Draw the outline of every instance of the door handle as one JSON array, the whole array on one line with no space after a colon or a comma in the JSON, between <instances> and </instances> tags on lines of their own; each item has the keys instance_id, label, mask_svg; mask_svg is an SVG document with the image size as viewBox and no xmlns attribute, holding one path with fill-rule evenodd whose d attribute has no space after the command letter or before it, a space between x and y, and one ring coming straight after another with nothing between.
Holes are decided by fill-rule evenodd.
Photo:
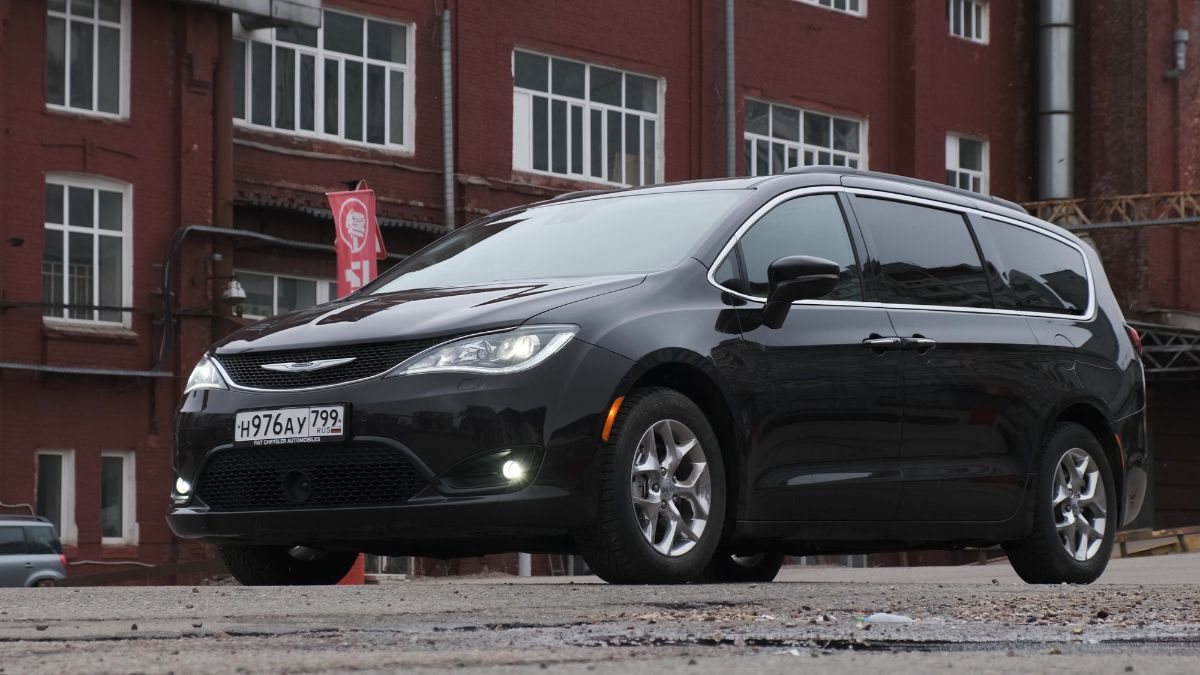
<instances>
[{"instance_id":1,"label":"door handle","mask_svg":"<svg viewBox=\"0 0 1200 675\"><path fill-rule=\"evenodd\" d=\"M31 562L27 562L23 564L25 568L33 568L34 566L35 565Z\"/></svg>"},{"instance_id":2,"label":"door handle","mask_svg":"<svg viewBox=\"0 0 1200 675\"><path fill-rule=\"evenodd\" d=\"M872 336L862 341L864 347L877 354L881 354L887 351L902 348L902 340L898 337L884 337L876 335Z\"/></svg>"},{"instance_id":3,"label":"door handle","mask_svg":"<svg viewBox=\"0 0 1200 675\"><path fill-rule=\"evenodd\" d=\"M912 338L902 338L901 340L903 349L911 349L915 351L919 354L924 354L934 348L937 344L935 340L922 336L918 334L914 334Z\"/></svg>"}]
</instances>

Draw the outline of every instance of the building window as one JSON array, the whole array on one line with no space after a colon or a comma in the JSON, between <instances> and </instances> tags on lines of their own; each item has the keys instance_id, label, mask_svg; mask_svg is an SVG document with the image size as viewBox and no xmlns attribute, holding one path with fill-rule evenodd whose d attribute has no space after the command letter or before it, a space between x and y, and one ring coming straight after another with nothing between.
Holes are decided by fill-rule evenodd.
<instances>
[{"instance_id":1,"label":"building window","mask_svg":"<svg viewBox=\"0 0 1200 675\"><path fill-rule=\"evenodd\" d=\"M950 33L955 36L980 43L986 43L988 39L988 5L986 0L948 0Z\"/></svg>"},{"instance_id":2,"label":"building window","mask_svg":"<svg viewBox=\"0 0 1200 675\"><path fill-rule=\"evenodd\" d=\"M413 148L413 46L411 26L326 10L320 30L296 27L266 29L240 34L234 42L234 118L246 124L304 136L406 151Z\"/></svg>"},{"instance_id":3,"label":"building window","mask_svg":"<svg viewBox=\"0 0 1200 675\"><path fill-rule=\"evenodd\" d=\"M129 20L130 13L128 0L48 0L47 29L47 52L46 99L49 107L124 117L127 113L128 88Z\"/></svg>"},{"instance_id":4,"label":"building window","mask_svg":"<svg viewBox=\"0 0 1200 675\"><path fill-rule=\"evenodd\" d=\"M100 519L102 544L137 544L137 531L135 503L135 495L136 477L133 452L112 452L106 451L101 455L100 488Z\"/></svg>"},{"instance_id":5,"label":"building window","mask_svg":"<svg viewBox=\"0 0 1200 675\"><path fill-rule=\"evenodd\" d=\"M866 6L867 0L800 0L801 2L861 16L866 14Z\"/></svg>"},{"instance_id":6,"label":"building window","mask_svg":"<svg viewBox=\"0 0 1200 675\"><path fill-rule=\"evenodd\" d=\"M746 172L751 175L771 175L798 166L826 165L866 169L866 126L864 121L747 99L745 109L745 150Z\"/></svg>"},{"instance_id":7,"label":"building window","mask_svg":"<svg viewBox=\"0 0 1200 675\"><path fill-rule=\"evenodd\" d=\"M947 184L957 187L985 194L989 194L987 145L986 141L951 134L946 137L946 160Z\"/></svg>"},{"instance_id":8,"label":"building window","mask_svg":"<svg viewBox=\"0 0 1200 675\"><path fill-rule=\"evenodd\" d=\"M76 544L75 507L74 451L62 451L42 450L37 452L36 481L36 514L51 520L63 544Z\"/></svg>"},{"instance_id":9,"label":"building window","mask_svg":"<svg viewBox=\"0 0 1200 675\"><path fill-rule=\"evenodd\" d=\"M515 169L625 185L644 185L660 182L662 169L660 80L592 64L514 50L513 161Z\"/></svg>"},{"instance_id":10,"label":"building window","mask_svg":"<svg viewBox=\"0 0 1200 675\"><path fill-rule=\"evenodd\" d=\"M96 177L52 174L45 181L45 243L42 272L44 315L56 319L129 325L129 314L119 309L131 305L131 187L127 184Z\"/></svg>"},{"instance_id":11,"label":"building window","mask_svg":"<svg viewBox=\"0 0 1200 675\"><path fill-rule=\"evenodd\" d=\"M259 319L328 302L337 299L337 285L335 281L303 278L242 271L238 271L234 274L242 285L247 297L242 304L243 316L247 318Z\"/></svg>"}]
</instances>

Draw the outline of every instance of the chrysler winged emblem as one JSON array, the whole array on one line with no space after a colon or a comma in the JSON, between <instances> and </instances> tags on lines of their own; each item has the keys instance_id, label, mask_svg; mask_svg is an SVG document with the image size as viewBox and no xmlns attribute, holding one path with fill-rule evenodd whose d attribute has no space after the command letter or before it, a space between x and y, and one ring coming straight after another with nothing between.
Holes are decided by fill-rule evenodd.
<instances>
[{"instance_id":1,"label":"chrysler winged emblem","mask_svg":"<svg viewBox=\"0 0 1200 675\"><path fill-rule=\"evenodd\" d=\"M260 367L267 370L288 373L304 373L333 367L345 364L354 361L356 357L347 357L345 358L326 359L300 362L293 362L262 364Z\"/></svg>"}]
</instances>

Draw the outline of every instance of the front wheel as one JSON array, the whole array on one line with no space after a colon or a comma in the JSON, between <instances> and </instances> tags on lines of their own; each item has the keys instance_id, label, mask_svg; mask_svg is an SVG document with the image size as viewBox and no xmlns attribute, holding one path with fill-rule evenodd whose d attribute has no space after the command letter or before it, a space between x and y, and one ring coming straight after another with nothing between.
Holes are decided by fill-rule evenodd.
<instances>
[{"instance_id":1,"label":"front wheel","mask_svg":"<svg viewBox=\"0 0 1200 675\"><path fill-rule=\"evenodd\" d=\"M718 441L705 416L695 403L679 392L668 388L643 388L628 394L611 429L610 441L601 447L598 520L591 528L574 533L580 553L598 576L611 583L682 583L695 579L710 562L720 537L725 511L725 479Z\"/></svg>"},{"instance_id":2,"label":"front wheel","mask_svg":"<svg viewBox=\"0 0 1200 675\"><path fill-rule=\"evenodd\" d=\"M1098 441L1086 428L1074 423L1061 423L1055 426L1043 447L1034 508L1034 526L1029 538L1003 546L1013 567L1019 576L1028 583L1092 583L1103 573L1110 557L1118 521L1117 494L1108 461Z\"/></svg>"},{"instance_id":3,"label":"front wheel","mask_svg":"<svg viewBox=\"0 0 1200 675\"><path fill-rule=\"evenodd\" d=\"M316 556L306 555L303 559L293 556L289 546L254 546L225 544L217 546L219 555L228 570L239 583L248 586L279 585L329 585L337 583L351 570L357 558L357 553L339 552L322 552Z\"/></svg>"}]
</instances>

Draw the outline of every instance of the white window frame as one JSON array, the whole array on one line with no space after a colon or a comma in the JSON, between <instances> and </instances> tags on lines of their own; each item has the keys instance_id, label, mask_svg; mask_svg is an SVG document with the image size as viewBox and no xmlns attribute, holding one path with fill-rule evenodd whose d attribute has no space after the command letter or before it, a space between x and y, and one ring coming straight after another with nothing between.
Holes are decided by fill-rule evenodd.
<instances>
[{"instance_id":1,"label":"white window frame","mask_svg":"<svg viewBox=\"0 0 1200 675\"><path fill-rule=\"evenodd\" d=\"M75 475L75 450L39 449L35 454L35 472L40 466L40 456L57 456L61 458L61 473L60 498L61 528L58 533L61 543L65 545L75 545L77 541L77 529L75 509L75 494L76 490ZM40 495L35 495L35 503L40 500Z\"/></svg>"},{"instance_id":2,"label":"white window frame","mask_svg":"<svg viewBox=\"0 0 1200 675\"><path fill-rule=\"evenodd\" d=\"M272 277L272 316L279 314L279 279L288 279L316 282L316 306L338 299L335 295L331 297L329 285L333 283L335 287L334 294L336 294L336 280L331 279L272 273L247 269L235 269L234 276L249 274L250 275ZM242 318L261 320L269 317L260 315L242 314Z\"/></svg>"},{"instance_id":3,"label":"white window frame","mask_svg":"<svg viewBox=\"0 0 1200 675\"><path fill-rule=\"evenodd\" d=\"M989 5L988 0L948 0L948 29L951 36L979 44L988 44L990 36ZM973 18L974 33L969 35L966 32L966 18L970 14ZM959 18L960 33L955 30L955 15L957 11Z\"/></svg>"},{"instance_id":4,"label":"white window frame","mask_svg":"<svg viewBox=\"0 0 1200 675\"><path fill-rule=\"evenodd\" d=\"M63 304L70 304L68 263L70 233L75 232L92 234L93 240L92 260L95 271L93 281L91 305L99 305L99 236L118 237L122 239L122 272L121 307L132 306L133 272L133 246L132 229L133 207L133 188L131 184L96 175L73 173L47 173L43 185L43 195L48 184L62 185L66 194L62 224L52 223L43 218L43 230L63 232ZM99 225L99 198L93 197L93 228L68 225L65 221L69 220L69 191L71 187L122 193L122 227L119 233L114 230L100 230ZM99 310L91 310L94 318L88 319L69 316L70 310L62 309L60 316L43 316L44 323L51 324L118 326L127 328L131 326L131 312L122 312L122 319L118 322L98 319Z\"/></svg>"},{"instance_id":5,"label":"white window frame","mask_svg":"<svg viewBox=\"0 0 1200 675\"><path fill-rule=\"evenodd\" d=\"M746 101L768 106L769 108L780 107L795 111L799 116L799 141L787 140L773 136L774 112L768 112L768 135L745 130L743 136L743 150L746 151L745 144L749 143L749 151L743 155L747 164L744 170L747 176L756 176L758 145L760 141L785 146L784 167L776 167L769 165L769 175L781 173L788 169L799 166L831 165L864 170L868 168L868 121L864 118L855 118L813 109L801 108L760 99L746 99ZM859 124L859 151L856 153L808 143L804 137L804 117L807 113L831 118L831 125L835 119ZM820 153L829 153L830 163L820 162ZM797 160L795 164L790 162L790 151L795 151ZM812 153L814 162L806 162L806 153ZM835 156L844 159L844 164L834 164ZM768 162L773 164L773 153L768 153ZM856 167L849 166L852 159L858 163Z\"/></svg>"},{"instance_id":6,"label":"white window frame","mask_svg":"<svg viewBox=\"0 0 1200 675\"><path fill-rule=\"evenodd\" d=\"M129 111L131 34L132 18L130 0L121 0L121 23L98 19L98 2L94 9L96 17L82 17L69 14L71 0L64 0L64 11L55 11L47 2L47 17L65 20L64 49L64 71L63 88L64 96L62 104L51 103L47 96L46 107L50 110L114 119L128 119ZM71 69L70 64L71 42L70 22L86 23L91 26L93 34L92 88L93 98L91 109L71 106ZM118 113L98 110L99 92L99 30L101 26L115 28L120 31L120 42L118 106ZM42 59L48 72L48 51Z\"/></svg>"},{"instance_id":7,"label":"white window frame","mask_svg":"<svg viewBox=\"0 0 1200 675\"><path fill-rule=\"evenodd\" d=\"M867 14L867 4L868 0L798 0L799 2L854 16L865 17ZM847 8L840 8L835 5L841 1L845 2ZM857 8L853 8L855 3L857 3Z\"/></svg>"},{"instance_id":8,"label":"white window frame","mask_svg":"<svg viewBox=\"0 0 1200 675\"><path fill-rule=\"evenodd\" d=\"M107 457L115 457L123 459L122 502L122 537L111 537L103 536L103 525L101 522L101 545L137 545L139 536L138 525L136 518L136 491L137 486L136 475L135 454L131 451L120 451L106 450L101 453L101 461Z\"/></svg>"},{"instance_id":9,"label":"white window frame","mask_svg":"<svg viewBox=\"0 0 1200 675\"><path fill-rule=\"evenodd\" d=\"M598 63L580 61L530 49L516 48L511 53L510 73L513 77L513 169L521 172L616 186L630 186L636 184L628 181L614 181L610 179L610 167L606 161L601 162L602 178L591 174L591 137L592 111L602 112L601 144L604 150L608 150L608 113L612 111L621 114L622 143L625 135L626 115L633 115L639 118L641 146L642 153L646 151L645 121L653 121L655 129L654 148L654 177L645 177L645 154L639 154L639 171L642 181L639 185L649 185L662 182L664 174L664 112L666 84L664 78ZM582 107L582 173L575 173L570 170L571 160L569 155L567 173L537 169L533 165L533 96L548 98L548 111L555 101L563 101L568 105L568 154L571 145L569 121L571 106ZM573 62L584 66L584 98L553 93L550 89L542 91L516 86L516 51L555 60ZM656 112L651 113L625 106L625 88L622 84L622 105L607 104L590 100L592 66L654 80L656 84ZM554 146L553 130L548 128L548 161L552 167Z\"/></svg>"},{"instance_id":10,"label":"white window frame","mask_svg":"<svg viewBox=\"0 0 1200 675\"><path fill-rule=\"evenodd\" d=\"M316 139L351 146L392 152L411 157L415 147L415 117L416 27L414 23L337 9L326 8L323 12L331 12L363 19L363 55L358 57L324 48L324 27L317 29L318 47L278 40L274 28L246 31L237 20L234 29L235 48L244 48L244 117L237 117L233 110L235 126L265 132ZM390 71L401 70L404 78L403 143L393 143L389 140L382 144L367 141L366 71L372 65L385 67L385 136L390 134L391 88ZM294 69L294 130L274 126L276 110L275 59L278 47L294 50L297 65ZM265 125L253 122L252 42L266 43L271 46L271 125ZM403 64L368 57L368 20L403 27L406 32L406 56ZM346 115L344 94L346 78L346 60L362 63L364 79L362 117L363 141L345 138ZM300 129L301 81L299 62L301 54L314 56L314 93L313 130ZM325 132L325 88L324 65L327 60L339 62L337 101L339 130L336 135Z\"/></svg>"},{"instance_id":11,"label":"white window frame","mask_svg":"<svg viewBox=\"0 0 1200 675\"><path fill-rule=\"evenodd\" d=\"M962 176L966 176L970 179L978 179L980 183L979 193L985 195L991 194L989 182L990 171L989 142L985 139L961 134L949 133L946 139L946 160L947 184L956 187L960 187L959 180ZM981 143L981 160L983 169L979 171L962 167L960 161L960 154L959 143L961 139ZM974 191L974 188L964 188Z\"/></svg>"}]
</instances>

